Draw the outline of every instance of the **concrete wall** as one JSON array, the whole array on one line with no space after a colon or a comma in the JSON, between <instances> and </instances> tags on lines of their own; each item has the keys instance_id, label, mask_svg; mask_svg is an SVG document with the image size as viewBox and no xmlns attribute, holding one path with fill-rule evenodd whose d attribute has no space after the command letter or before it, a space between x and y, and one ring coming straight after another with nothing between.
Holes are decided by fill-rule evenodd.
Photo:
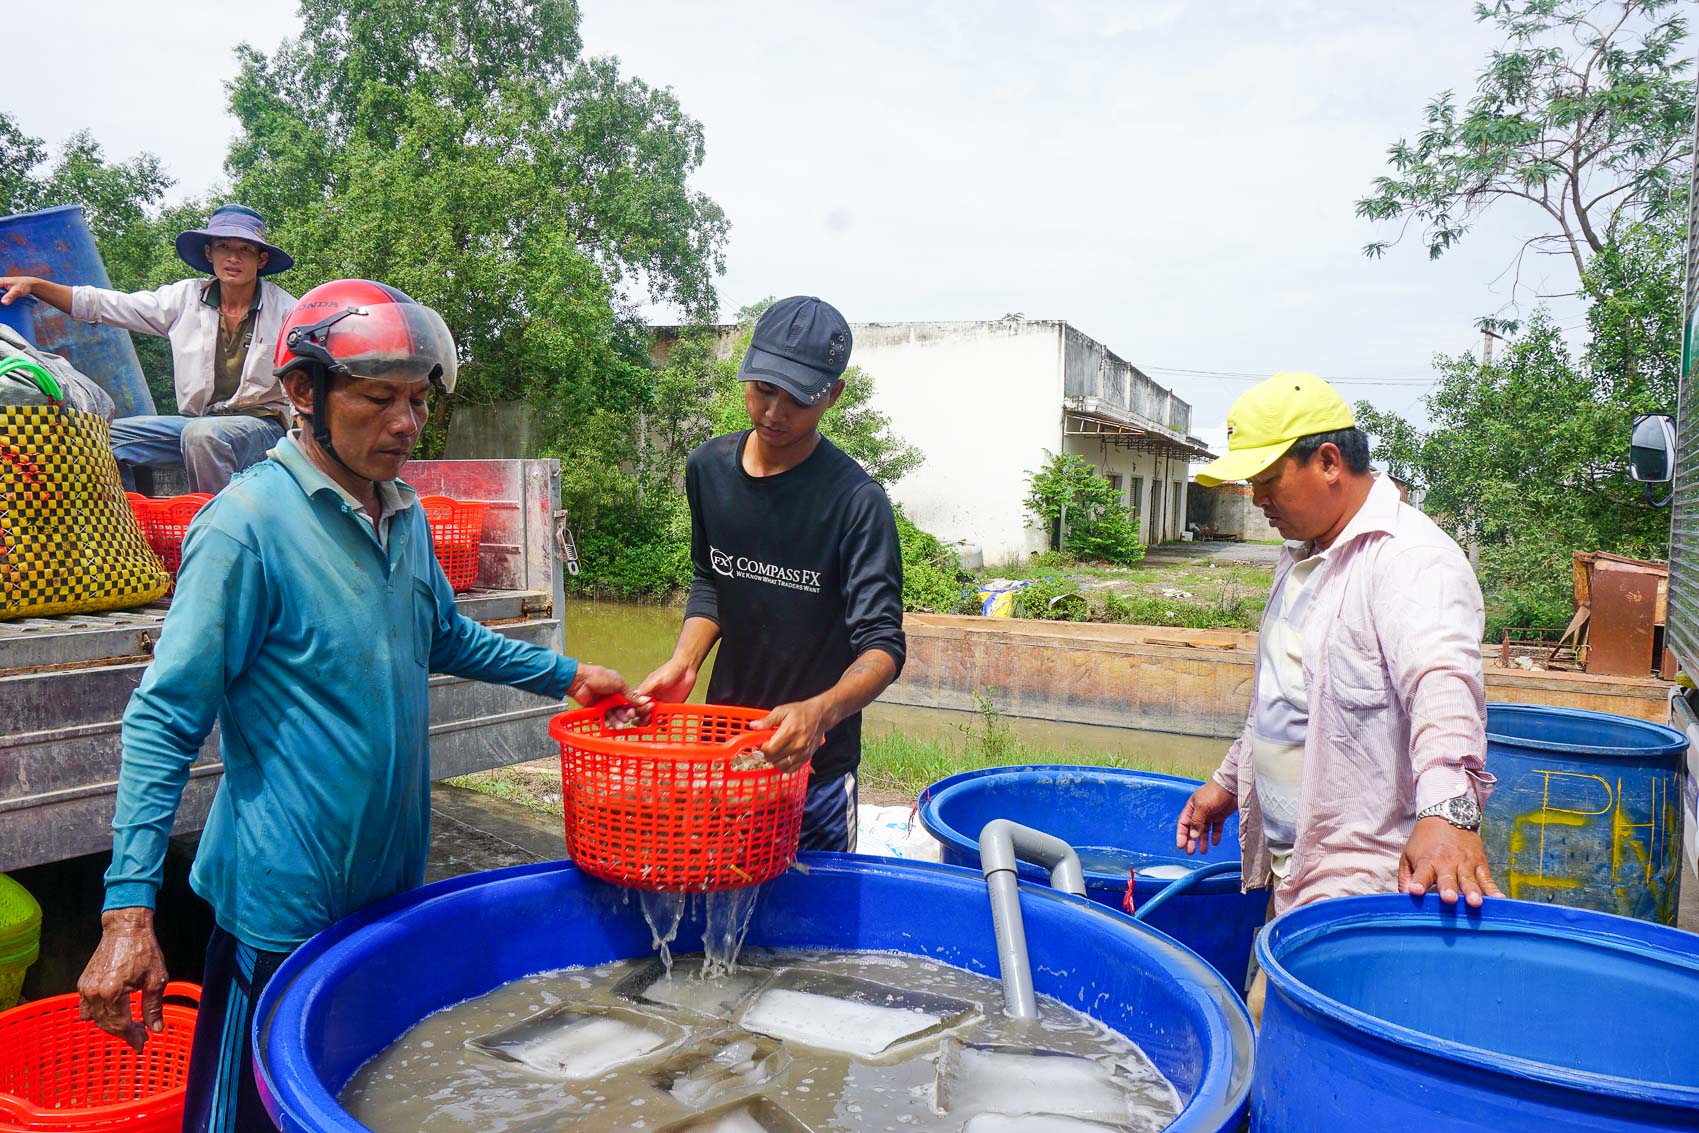
<instances>
[{"instance_id":1,"label":"concrete wall","mask_svg":"<svg viewBox=\"0 0 1699 1133\"><path fill-rule=\"evenodd\" d=\"M909 654L901 679L882 696L883 702L972 711L974 690L992 687L997 710L1010 715L1228 738L1237 736L1245 724L1256 657L1256 633L924 615L909 615L905 620ZM1485 673L1489 701L1531 703L1606 712L1659 722L1667 720L1667 683L1647 678L1622 678L1489 667Z\"/></svg>"},{"instance_id":2,"label":"concrete wall","mask_svg":"<svg viewBox=\"0 0 1699 1133\"><path fill-rule=\"evenodd\" d=\"M890 493L916 523L947 542L964 540L981 545L987 564L1002 564L1048 548L1047 533L1032 525L1024 506L1027 473L1041 466L1045 451L1061 451L1062 394L1059 323L1009 320L996 322L855 324L852 362L876 378L875 408L889 416L895 432L925 452L926 462L895 485Z\"/></svg>"},{"instance_id":3,"label":"concrete wall","mask_svg":"<svg viewBox=\"0 0 1699 1133\"><path fill-rule=\"evenodd\" d=\"M1282 538L1251 500L1251 490L1247 484L1223 484L1211 489L1194 483L1190 487L1188 519L1223 534L1238 535L1250 541L1273 541Z\"/></svg>"},{"instance_id":4,"label":"concrete wall","mask_svg":"<svg viewBox=\"0 0 1699 1133\"><path fill-rule=\"evenodd\" d=\"M1075 328L1062 323L1064 387L1065 396L1074 399L1094 399L1122 412L1166 428L1183 437L1191 431L1191 406L1168 389L1160 385L1102 344Z\"/></svg>"}]
</instances>

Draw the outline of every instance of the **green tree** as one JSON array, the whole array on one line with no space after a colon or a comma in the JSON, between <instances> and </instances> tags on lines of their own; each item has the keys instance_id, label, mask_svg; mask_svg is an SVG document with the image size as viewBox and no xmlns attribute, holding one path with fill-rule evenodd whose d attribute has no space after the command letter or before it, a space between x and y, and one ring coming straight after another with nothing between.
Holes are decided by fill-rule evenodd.
<instances>
[{"instance_id":1,"label":"green tree","mask_svg":"<svg viewBox=\"0 0 1699 1133\"><path fill-rule=\"evenodd\" d=\"M726 222L719 207L687 183L705 154L701 126L686 115L671 92L621 75L617 59L581 59L577 8L564 0L303 0L301 34L267 55L245 47L230 98L240 129L226 164L238 196L266 213L299 264L291 280L300 287L336 276L365 276L390 282L443 312L462 354L461 400L525 399L542 408L547 449L564 460L627 461L635 451L628 434L620 445L586 433L649 407L655 394L637 305L645 299L706 316L718 305L712 280L722 269ZM432 436L440 439L449 407L443 407ZM611 472L589 474L611 484Z\"/></svg>"},{"instance_id":2,"label":"green tree","mask_svg":"<svg viewBox=\"0 0 1699 1133\"><path fill-rule=\"evenodd\" d=\"M1024 505L1048 527L1062 521L1065 534L1062 549L1080 559L1128 565L1143 558L1145 548L1138 539L1137 519L1121 502L1117 492L1092 464L1074 454L1046 452L1046 462L1037 470L1028 473L1029 492Z\"/></svg>"},{"instance_id":3,"label":"green tree","mask_svg":"<svg viewBox=\"0 0 1699 1133\"><path fill-rule=\"evenodd\" d=\"M1566 257L1576 268L1587 311L1587 339L1578 359L1544 308L1527 320L1486 317L1476 325L1509 338L1508 348L1489 366L1468 355L1436 358L1440 382L1426 400L1427 429L1362 403L1358 419L1376 438L1376 456L1394 472L1427 486L1427 509L1464 543L1476 545L1491 624L1561 624L1570 614L1571 552L1586 549L1656 557L1667 548L1667 514L1651 509L1627 474L1625 456L1631 419L1637 412L1668 411L1675 403L1683 277L1681 232L1693 159L1693 86L1685 16L1673 0L1495 0L1475 5L1477 18L1503 33L1465 106L1447 91L1430 103L1422 133L1389 149L1391 170L1356 207L1360 217L1398 225L1395 237L1366 246L1376 257L1414 227L1435 259L1457 243L1486 210L1519 204L1530 222L1516 267L1528 251Z\"/></svg>"},{"instance_id":4,"label":"green tree","mask_svg":"<svg viewBox=\"0 0 1699 1133\"><path fill-rule=\"evenodd\" d=\"M1645 558L1667 554L1668 513L1651 507L1626 470L1626 443L1635 414L1666 410L1675 404L1681 313L1682 246L1671 224L1631 226L1589 262L1582 289L1589 299L1587 347L1577 360L1547 312L1539 308L1503 354L1488 366L1470 355L1436 359L1441 381L1425 401L1431 426L1421 431L1400 416L1358 404L1359 423L1376 437L1375 456L1397 474L1427 486L1426 509L1462 542L1478 545L1483 588L1502 606L1500 623L1541 624L1566 621L1571 607L1571 557L1574 550L1600 550Z\"/></svg>"},{"instance_id":5,"label":"green tree","mask_svg":"<svg viewBox=\"0 0 1699 1133\"><path fill-rule=\"evenodd\" d=\"M1372 194L1356 203L1357 215L1378 222L1397 222L1396 236L1368 243L1365 253L1379 257L1411 228L1418 229L1431 257L1437 258L1463 238L1484 211L1502 203L1530 209L1535 228L1516 260L1529 250L1570 257L1579 277L1588 256L1601 252L1627 225L1667 212L1682 193L1693 144L1692 57L1683 47L1687 23L1673 0L1494 0L1475 4L1476 19L1497 26L1505 38L1477 80L1475 95L1461 106L1453 91L1443 92L1427 105L1423 128L1413 141L1402 139L1389 149L1391 172L1374 180Z\"/></svg>"}]
</instances>

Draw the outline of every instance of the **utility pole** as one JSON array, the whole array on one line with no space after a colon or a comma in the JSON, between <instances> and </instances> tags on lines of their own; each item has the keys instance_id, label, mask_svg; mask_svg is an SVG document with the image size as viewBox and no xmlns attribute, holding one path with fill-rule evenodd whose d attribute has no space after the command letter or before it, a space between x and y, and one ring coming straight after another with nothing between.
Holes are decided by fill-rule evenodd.
<instances>
[{"instance_id":1,"label":"utility pole","mask_svg":"<svg viewBox=\"0 0 1699 1133\"><path fill-rule=\"evenodd\" d=\"M1492 365L1493 341L1502 337L1489 327L1482 326L1483 337L1482 358L1483 367Z\"/></svg>"}]
</instances>

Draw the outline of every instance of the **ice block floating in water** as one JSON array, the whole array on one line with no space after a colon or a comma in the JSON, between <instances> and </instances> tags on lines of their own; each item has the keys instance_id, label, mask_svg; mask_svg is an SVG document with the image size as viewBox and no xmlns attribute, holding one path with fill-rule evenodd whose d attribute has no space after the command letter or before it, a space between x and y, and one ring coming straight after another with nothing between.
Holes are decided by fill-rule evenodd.
<instances>
[{"instance_id":1,"label":"ice block floating in water","mask_svg":"<svg viewBox=\"0 0 1699 1133\"><path fill-rule=\"evenodd\" d=\"M679 1010L714 1019L729 1020L746 999L769 980L772 973L764 967L742 965L734 972L717 974L711 979L706 976L704 957L679 957L673 961L670 973L662 961L657 960L621 982L614 990L616 995L639 1005Z\"/></svg>"},{"instance_id":2,"label":"ice block floating in water","mask_svg":"<svg viewBox=\"0 0 1699 1133\"><path fill-rule=\"evenodd\" d=\"M1124 1128L1131 1115L1127 1093L1138 1084L1115 1068L1084 1056L1026 1047L968 1044L945 1040L937 1062L935 1111L941 1114L1037 1115L1072 1118ZM980 1128L995 1129L995 1122Z\"/></svg>"},{"instance_id":3,"label":"ice block floating in water","mask_svg":"<svg viewBox=\"0 0 1699 1133\"><path fill-rule=\"evenodd\" d=\"M818 971L792 969L779 975L744 1009L739 1022L745 1029L780 1039L856 1057L877 1057L895 1046L947 1029L978 1013L974 1003L942 995L910 991L862 979Z\"/></svg>"},{"instance_id":4,"label":"ice block floating in water","mask_svg":"<svg viewBox=\"0 0 1699 1133\"><path fill-rule=\"evenodd\" d=\"M535 1014L505 1029L467 1041L467 1047L497 1058L521 1064L540 1073L569 1080L593 1079L624 1065L650 1057L678 1043L686 1035L683 1029L665 1020L634 1011L617 1008L587 1009L564 1005Z\"/></svg>"},{"instance_id":5,"label":"ice block floating in water","mask_svg":"<svg viewBox=\"0 0 1699 1133\"><path fill-rule=\"evenodd\" d=\"M759 1089L783 1075L793 1062L791 1056L777 1040L728 1028L676 1055L660 1068L653 1077L653 1083L679 1103L694 1109L706 1109Z\"/></svg>"}]
</instances>

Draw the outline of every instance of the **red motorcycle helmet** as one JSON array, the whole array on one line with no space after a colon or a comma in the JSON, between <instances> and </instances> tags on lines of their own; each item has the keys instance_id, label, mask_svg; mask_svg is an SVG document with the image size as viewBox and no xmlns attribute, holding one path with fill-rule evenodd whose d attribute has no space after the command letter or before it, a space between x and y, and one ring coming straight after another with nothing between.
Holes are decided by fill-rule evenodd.
<instances>
[{"instance_id":1,"label":"red motorcycle helmet","mask_svg":"<svg viewBox=\"0 0 1699 1133\"><path fill-rule=\"evenodd\" d=\"M402 382L426 381L443 396L453 393L458 369L455 344L441 316L398 289L368 280L346 279L324 283L303 295L287 317L279 334L273 374L280 378L294 370L308 370L313 380L313 407L310 420L315 441L342 464L332 445L325 406L332 377Z\"/></svg>"}]
</instances>

